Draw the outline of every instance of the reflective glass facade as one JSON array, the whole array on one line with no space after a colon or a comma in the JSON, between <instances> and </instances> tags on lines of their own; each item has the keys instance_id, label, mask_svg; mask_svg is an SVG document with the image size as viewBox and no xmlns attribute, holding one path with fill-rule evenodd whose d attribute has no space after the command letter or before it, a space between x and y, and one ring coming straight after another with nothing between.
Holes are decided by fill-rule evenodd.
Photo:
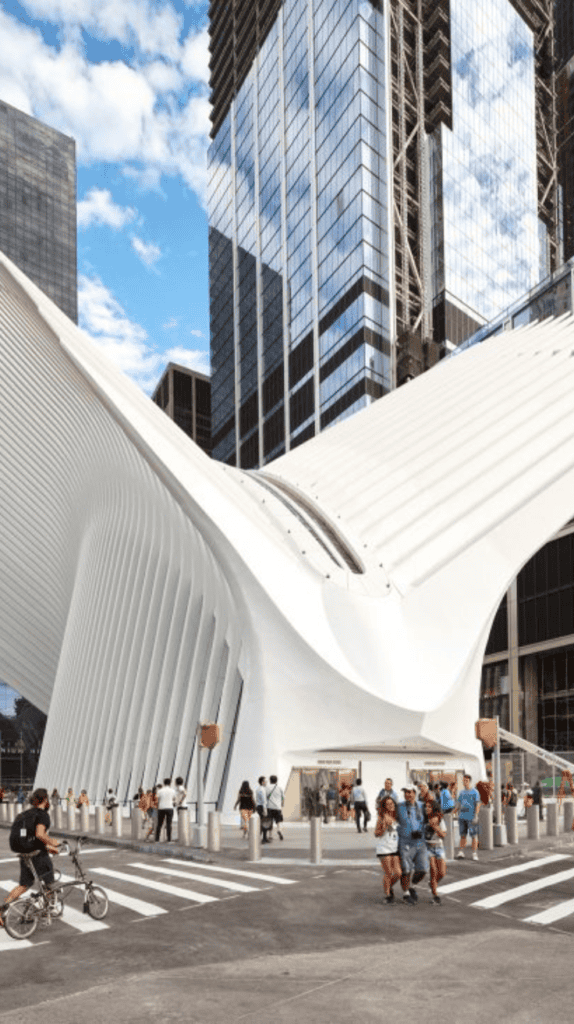
<instances>
[{"instance_id":1,"label":"reflective glass facade","mask_svg":"<svg viewBox=\"0 0 574 1024\"><path fill-rule=\"evenodd\" d=\"M390 388L389 229L384 15L373 6L356 0L286 0L280 10L212 143L210 154L210 251L214 457L248 468L262 464L385 393Z\"/></svg>"},{"instance_id":2,"label":"reflective glass facade","mask_svg":"<svg viewBox=\"0 0 574 1024\"><path fill-rule=\"evenodd\" d=\"M0 249L76 323L77 317L76 165L74 140L7 104L0 102Z\"/></svg>"},{"instance_id":3,"label":"reflective glass facade","mask_svg":"<svg viewBox=\"0 0 574 1024\"><path fill-rule=\"evenodd\" d=\"M476 320L476 326L491 318L533 286L546 271L544 231L539 223L537 209L537 158L535 124L535 63L533 34L508 0L450 0L453 110L453 131L443 126L436 132L431 150L432 256L435 300L444 297Z\"/></svg>"}]
</instances>

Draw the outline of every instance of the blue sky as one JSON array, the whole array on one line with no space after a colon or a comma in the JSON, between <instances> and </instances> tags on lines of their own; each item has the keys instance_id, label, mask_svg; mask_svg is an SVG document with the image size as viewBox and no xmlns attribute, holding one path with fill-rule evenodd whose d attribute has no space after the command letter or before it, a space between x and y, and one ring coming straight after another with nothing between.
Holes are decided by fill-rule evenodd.
<instances>
[{"instance_id":1,"label":"blue sky","mask_svg":"<svg viewBox=\"0 0 574 1024\"><path fill-rule=\"evenodd\" d=\"M209 372L209 344L207 253L207 220L205 211L206 153L209 132L207 2L117 0L0 0L0 98L77 139L78 257L80 324L122 369L149 394L169 359Z\"/></svg>"}]
</instances>

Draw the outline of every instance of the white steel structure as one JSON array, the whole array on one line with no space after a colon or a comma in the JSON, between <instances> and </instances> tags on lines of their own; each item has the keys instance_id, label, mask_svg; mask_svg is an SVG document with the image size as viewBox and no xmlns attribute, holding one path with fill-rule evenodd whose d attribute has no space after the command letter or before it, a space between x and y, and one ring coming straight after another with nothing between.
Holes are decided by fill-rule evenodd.
<instances>
[{"instance_id":1,"label":"white steel structure","mask_svg":"<svg viewBox=\"0 0 574 1024\"><path fill-rule=\"evenodd\" d=\"M498 601L521 566L572 514L574 487L574 322L570 316L508 333L467 350L260 471L247 473L211 461L146 397L109 363L105 355L5 257L0 257L0 528L3 544L0 584L0 677L50 714L37 780L48 786L85 788L98 799L109 784L123 797L169 773L186 775L194 798L197 721L219 721L224 739L206 761L206 800L229 810L242 779L328 759L334 750L376 755L394 751L446 754L476 768L482 755L474 734L483 651Z\"/></svg>"}]
</instances>

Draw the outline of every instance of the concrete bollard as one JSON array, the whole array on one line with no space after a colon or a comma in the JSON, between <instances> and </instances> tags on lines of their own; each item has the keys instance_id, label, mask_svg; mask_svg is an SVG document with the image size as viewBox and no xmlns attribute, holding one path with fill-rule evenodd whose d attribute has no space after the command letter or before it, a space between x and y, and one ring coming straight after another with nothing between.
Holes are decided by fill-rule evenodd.
<instances>
[{"instance_id":1,"label":"concrete bollard","mask_svg":"<svg viewBox=\"0 0 574 1024\"><path fill-rule=\"evenodd\" d=\"M53 820L54 828L61 830L63 826L62 815L62 810L61 806L59 802L54 805L54 809Z\"/></svg>"},{"instance_id":2,"label":"concrete bollard","mask_svg":"<svg viewBox=\"0 0 574 1024\"><path fill-rule=\"evenodd\" d=\"M95 828L96 834L102 835L105 834L105 806L96 806L95 811Z\"/></svg>"},{"instance_id":3,"label":"concrete bollard","mask_svg":"<svg viewBox=\"0 0 574 1024\"><path fill-rule=\"evenodd\" d=\"M15 818L15 805L12 801L8 805L8 820L9 822L13 822Z\"/></svg>"},{"instance_id":4,"label":"concrete bollard","mask_svg":"<svg viewBox=\"0 0 574 1024\"><path fill-rule=\"evenodd\" d=\"M508 844L513 845L518 845L518 823L517 814L518 808L515 806L507 806L505 809L505 818Z\"/></svg>"},{"instance_id":5,"label":"concrete bollard","mask_svg":"<svg viewBox=\"0 0 574 1024\"><path fill-rule=\"evenodd\" d=\"M24 806L22 802L17 802L16 805L16 816L22 812L24 808Z\"/></svg>"},{"instance_id":6,"label":"concrete bollard","mask_svg":"<svg viewBox=\"0 0 574 1024\"><path fill-rule=\"evenodd\" d=\"M131 811L131 840L137 840L140 838L141 818L141 812L138 806L134 806Z\"/></svg>"},{"instance_id":7,"label":"concrete bollard","mask_svg":"<svg viewBox=\"0 0 574 1024\"><path fill-rule=\"evenodd\" d=\"M501 847L507 845L506 823L493 823L493 840L494 846Z\"/></svg>"},{"instance_id":8,"label":"concrete bollard","mask_svg":"<svg viewBox=\"0 0 574 1024\"><path fill-rule=\"evenodd\" d=\"M208 830L207 847L210 852L219 852L221 848L221 836L220 813L217 811L210 811L208 814Z\"/></svg>"},{"instance_id":9,"label":"concrete bollard","mask_svg":"<svg viewBox=\"0 0 574 1024\"><path fill-rule=\"evenodd\" d=\"M67 830L74 832L76 829L76 809L73 803L68 803L67 808Z\"/></svg>"},{"instance_id":10,"label":"concrete bollard","mask_svg":"<svg viewBox=\"0 0 574 1024\"><path fill-rule=\"evenodd\" d=\"M112 808L112 835L115 837L122 838L122 810L121 806L117 805Z\"/></svg>"},{"instance_id":11,"label":"concrete bollard","mask_svg":"<svg viewBox=\"0 0 574 1024\"><path fill-rule=\"evenodd\" d=\"M8 807L7 803L3 801L0 805L0 821L7 822L7 807Z\"/></svg>"},{"instance_id":12,"label":"concrete bollard","mask_svg":"<svg viewBox=\"0 0 574 1024\"><path fill-rule=\"evenodd\" d=\"M526 808L527 825L527 839L539 839L539 810L538 806L534 805Z\"/></svg>"},{"instance_id":13,"label":"concrete bollard","mask_svg":"<svg viewBox=\"0 0 574 1024\"><path fill-rule=\"evenodd\" d=\"M548 801L546 804L547 811L546 826L546 832L547 836L558 836L558 807L556 801Z\"/></svg>"},{"instance_id":14,"label":"concrete bollard","mask_svg":"<svg viewBox=\"0 0 574 1024\"><path fill-rule=\"evenodd\" d=\"M570 832L572 829L574 821L574 801L570 800L564 800L564 807L563 830L565 832Z\"/></svg>"},{"instance_id":15,"label":"concrete bollard","mask_svg":"<svg viewBox=\"0 0 574 1024\"><path fill-rule=\"evenodd\" d=\"M322 861L322 822L320 818L313 816L310 820L310 862L314 864L320 864Z\"/></svg>"},{"instance_id":16,"label":"concrete bollard","mask_svg":"<svg viewBox=\"0 0 574 1024\"><path fill-rule=\"evenodd\" d=\"M180 807L177 812L178 830L178 843L187 847L190 845L190 836L189 813L187 807Z\"/></svg>"},{"instance_id":17,"label":"concrete bollard","mask_svg":"<svg viewBox=\"0 0 574 1024\"><path fill-rule=\"evenodd\" d=\"M90 830L89 805L85 804L80 804L80 829L82 833L88 833Z\"/></svg>"},{"instance_id":18,"label":"concrete bollard","mask_svg":"<svg viewBox=\"0 0 574 1024\"><path fill-rule=\"evenodd\" d=\"M494 846L493 827L493 807L481 805L479 812L479 845L482 850L492 850Z\"/></svg>"},{"instance_id":19,"label":"concrete bollard","mask_svg":"<svg viewBox=\"0 0 574 1024\"><path fill-rule=\"evenodd\" d=\"M249 861L259 861L261 858L260 818L258 814L253 814L249 821Z\"/></svg>"},{"instance_id":20,"label":"concrete bollard","mask_svg":"<svg viewBox=\"0 0 574 1024\"><path fill-rule=\"evenodd\" d=\"M443 822L446 832L444 843L445 857L448 862L454 859L454 825L452 813L444 814Z\"/></svg>"}]
</instances>

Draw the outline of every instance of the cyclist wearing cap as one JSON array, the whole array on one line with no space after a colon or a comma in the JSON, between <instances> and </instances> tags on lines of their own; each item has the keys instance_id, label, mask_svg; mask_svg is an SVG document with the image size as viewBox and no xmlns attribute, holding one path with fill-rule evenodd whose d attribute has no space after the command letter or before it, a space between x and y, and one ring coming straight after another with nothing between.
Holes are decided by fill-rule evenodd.
<instances>
[{"instance_id":1,"label":"cyclist wearing cap","mask_svg":"<svg viewBox=\"0 0 574 1024\"><path fill-rule=\"evenodd\" d=\"M33 843L30 852L40 851L34 856L34 866L39 877L49 886L54 880L54 873L50 854L58 853L58 844L48 833L50 826L50 818L48 810L50 804L48 791L44 789L36 789L30 798L31 808L18 815L13 825L23 838L27 836ZM7 896L3 906L17 899L35 882L34 876L24 859L24 855L20 852L20 878L19 883ZM0 911L0 925L3 926L2 915Z\"/></svg>"}]
</instances>

